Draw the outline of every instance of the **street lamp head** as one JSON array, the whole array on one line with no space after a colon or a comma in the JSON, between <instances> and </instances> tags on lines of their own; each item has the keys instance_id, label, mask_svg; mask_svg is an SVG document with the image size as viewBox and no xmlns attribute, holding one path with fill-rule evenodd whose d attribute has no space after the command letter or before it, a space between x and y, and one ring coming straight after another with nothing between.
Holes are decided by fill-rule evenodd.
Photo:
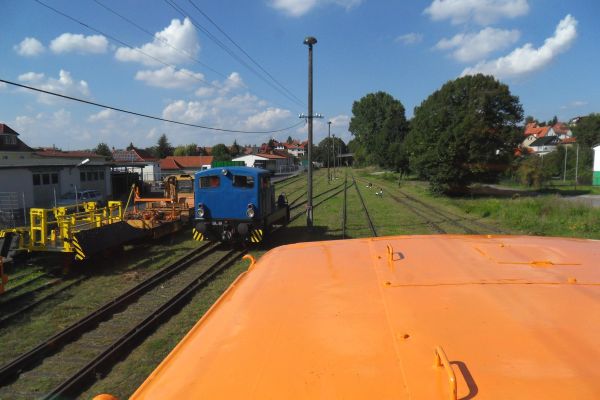
<instances>
[{"instance_id":1,"label":"street lamp head","mask_svg":"<svg viewBox=\"0 0 600 400\"><path fill-rule=\"evenodd\" d=\"M309 36L304 39L303 44L307 45L311 47L315 44L317 43L317 39L315 37Z\"/></svg>"},{"instance_id":2,"label":"street lamp head","mask_svg":"<svg viewBox=\"0 0 600 400\"><path fill-rule=\"evenodd\" d=\"M333 123L330 121L327 122L329 126L330 125Z\"/></svg>"}]
</instances>

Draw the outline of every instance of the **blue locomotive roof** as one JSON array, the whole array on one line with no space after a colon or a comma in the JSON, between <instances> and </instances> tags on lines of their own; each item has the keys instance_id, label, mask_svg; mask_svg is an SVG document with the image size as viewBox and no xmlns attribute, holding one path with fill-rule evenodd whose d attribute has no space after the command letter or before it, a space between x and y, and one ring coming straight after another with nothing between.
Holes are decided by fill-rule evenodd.
<instances>
[{"instance_id":1,"label":"blue locomotive roof","mask_svg":"<svg viewBox=\"0 0 600 400\"><path fill-rule=\"evenodd\" d=\"M268 170L258 168L242 166L226 166L224 167L218 167L196 172L195 176L207 176L214 175L217 171L220 175L224 169L228 171L233 174L242 174L252 176L257 176L265 174L270 174Z\"/></svg>"}]
</instances>

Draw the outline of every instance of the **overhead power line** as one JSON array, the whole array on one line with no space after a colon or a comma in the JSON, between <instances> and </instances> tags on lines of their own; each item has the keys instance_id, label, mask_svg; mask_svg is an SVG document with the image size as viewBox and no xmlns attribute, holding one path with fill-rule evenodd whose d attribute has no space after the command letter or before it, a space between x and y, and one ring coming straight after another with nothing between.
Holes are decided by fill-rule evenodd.
<instances>
[{"instance_id":1,"label":"overhead power line","mask_svg":"<svg viewBox=\"0 0 600 400\"><path fill-rule=\"evenodd\" d=\"M112 8L104 4L98 0L93 0L97 4L135 27L139 30L143 32L167 46L182 54L192 61L202 66L216 74L224 78L227 78L227 75L220 72L213 68L207 64L201 61L196 58L186 50L180 49L172 45L166 40L158 36L155 36L152 32L138 24L132 20L121 14Z\"/></svg>"},{"instance_id":2,"label":"overhead power line","mask_svg":"<svg viewBox=\"0 0 600 400\"><path fill-rule=\"evenodd\" d=\"M205 28L203 27L181 7L174 2L174 0L164 0L164 2L171 6L175 10L183 17L188 17L194 26L203 33L218 46L241 64L253 73L264 82L289 100L300 106L304 107L304 104L294 96L287 93L271 82L239 56L218 38Z\"/></svg>"},{"instance_id":3,"label":"overhead power line","mask_svg":"<svg viewBox=\"0 0 600 400\"><path fill-rule=\"evenodd\" d=\"M84 22L77 19L39 0L34 0L35 2L70 20L83 26L88 29L105 36L115 42L120 44L149 58L163 65L174 68L176 70L196 80L212 86L219 87L208 81L195 75L190 73L183 69L179 69L176 65L166 62L139 49L130 45L127 43L115 37L89 25Z\"/></svg>"},{"instance_id":4,"label":"overhead power line","mask_svg":"<svg viewBox=\"0 0 600 400\"><path fill-rule=\"evenodd\" d=\"M175 124L191 127L224 132L261 134L281 132L292 129L304 123L303 121L288 127L274 130L256 131L239 130L213 127L206 126L167 119L127 110L86 100L53 92L44 90L37 88L2 79L0 79L0 82L26 89L54 96L91 105L124 113L137 116L160 121Z\"/></svg>"},{"instance_id":5,"label":"overhead power line","mask_svg":"<svg viewBox=\"0 0 600 400\"><path fill-rule=\"evenodd\" d=\"M203 16L237 48L253 63L261 70L274 82L285 91L297 100L302 104L305 104L282 84L247 52L228 34L215 22L203 11L195 4L193 0L188 0L191 5Z\"/></svg>"}]
</instances>

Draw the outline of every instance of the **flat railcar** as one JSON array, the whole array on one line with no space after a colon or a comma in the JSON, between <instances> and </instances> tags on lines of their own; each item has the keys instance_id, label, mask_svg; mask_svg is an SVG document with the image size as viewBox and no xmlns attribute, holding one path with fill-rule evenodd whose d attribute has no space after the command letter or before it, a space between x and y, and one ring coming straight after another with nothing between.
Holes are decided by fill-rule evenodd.
<instances>
[{"instance_id":1,"label":"flat railcar","mask_svg":"<svg viewBox=\"0 0 600 400\"><path fill-rule=\"evenodd\" d=\"M294 244L273 249L238 278L133 395L132 399L333 399L600 399L599 337L600 327L600 242L591 240L518 236L468 236L434 235L430 236L403 236Z\"/></svg>"},{"instance_id":2,"label":"flat railcar","mask_svg":"<svg viewBox=\"0 0 600 400\"><path fill-rule=\"evenodd\" d=\"M194 179L195 223L193 230L193 236L195 240L261 242L264 236L273 226L286 224L289 220L289 207L284 194L280 194L276 200L275 195L275 190L271 183L270 172L262 169L237 166L225 166L197 172Z\"/></svg>"}]
</instances>

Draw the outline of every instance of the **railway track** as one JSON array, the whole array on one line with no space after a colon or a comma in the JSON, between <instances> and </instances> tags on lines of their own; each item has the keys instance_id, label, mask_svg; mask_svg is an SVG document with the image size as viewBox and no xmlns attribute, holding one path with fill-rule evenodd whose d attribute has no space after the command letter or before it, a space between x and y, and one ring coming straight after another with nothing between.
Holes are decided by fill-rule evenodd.
<instances>
[{"instance_id":1,"label":"railway track","mask_svg":"<svg viewBox=\"0 0 600 400\"><path fill-rule=\"evenodd\" d=\"M206 283L216 274L236 261L243 252L236 250L226 252L211 244L193 250L177 261L164 268L134 287L59 333L41 343L33 349L0 368L0 398L53 398L74 397L99 375L106 371L124 355L178 309L199 288ZM198 261L207 257L219 259L208 266Z\"/></svg>"},{"instance_id":2,"label":"railway track","mask_svg":"<svg viewBox=\"0 0 600 400\"><path fill-rule=\"evenodd\" d=\"M347 212L347 187L348 189L347 180L347 171L345 172L344 181L344 189L342 215L342 225L341 223L342 229L342 239L346 239L346 234Z\"/></svg>"},{"instance_id":3,"label":"railway track","mask_svg":"<svg viewBox=\"0 0 600 400\"><path fill-rule=\"evenodd\" d=\"M378 235L372 220L365 203L361 193L359 189L354 176L352 176L353 183L357 192L361 205L366 217L367 223L373 237L377 237Z\"/></svg>"},{"instance_id":4,"label":"railway track","mask_svg":"<svg viewBox=\"0 0 600 400\"><path fill-rule=\"evenodd\" d=\"M386 190L386 194L396 202L402 205L421 218L430 229L436 233L444 234L449 232L446 229L442 228L441 224L451 225L468 234L487 234L491 233L500 234L506 233L501 230L493 226L476 221L472 219L466 219L470 225L478 227L478 229L474 229L460 221L465 219L464 217L440 208L430 203L428 203L398 188L391 189L389 186L378 183L379 186ZM400 193L401 196L394 195L394 191Z\"/></svg>"}]
</instances>

